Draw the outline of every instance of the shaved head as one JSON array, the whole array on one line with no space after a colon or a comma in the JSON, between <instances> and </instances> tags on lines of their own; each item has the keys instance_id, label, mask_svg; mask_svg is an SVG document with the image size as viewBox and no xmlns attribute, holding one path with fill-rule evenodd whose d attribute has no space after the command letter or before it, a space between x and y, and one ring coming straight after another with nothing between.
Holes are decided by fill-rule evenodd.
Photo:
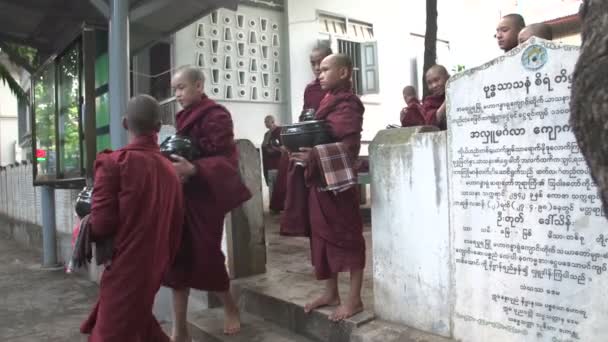
<instances>
[{"instance_id":1,"label":"shaved head","mask_svg":"<svg viewBox=\"0 0 608 342\"><path fill-rule=\"evenodd\" d=\"M204 84L205 78L205 77L201 69L196 67L190 66L182 66L175 71L175 76L179 76L179 75L183 76L189 81L192 83L195 83L199 81Z\"/></svg>"},{"instance_id":2,"label":"shaved head","mask_svg":"<svg viewBox=\"0 0 608 342\"><path fill-rule=\"evenodd\" d=\"M526 26L519 34L518 39L520 44L521 44L529 39L534 36L547 40L553 40L553 31L550 25L543 23L536 23Z\"/></svg>"},{"instance_id":3,"label":"shaved head","mask_svg":"<svg viewBox=\"0 0 608 342\"><path fill-rule=\"evenodd\" d=\"M442 65L435 64L429 68L426 74L435 73L436 73L447 78L449 78L449 74L446 68Z\"/></svg>"},{"instance_id":4,"label":"shaved head","mask_svg":"<svg viewBox=\"0 0 608 342\"><path fill-rule=\"evenodd\" d=\"M403 92L402 90L404 96L417 96L417 94L416 89L412 86L407 86L403 88Z\"/></svg>"},{"instance_id":5,"label":"shaved head","mask_svg":"<svg viewBox=\"0 0 608 342\"><path fill-rule=\"evenodd\" d=\"M321 72L319 80L323 89L328 90L344 87L352 87L351 82L351 77L353 69L353 62L349 56L342 54L332 54L324 59L321 64Z\"/></svg>"},{"instance_id":6,"label":"shaved head","mask_svg":"<svg viewBox=\"0 0 608 342\"><path fill-rule=\"evenodd\" d=\"M161 122L160 106L156 100L152 96L146 95L137 95L129 100L127 104L126 120L128 129L131 132L135 135L143 135L158 132L160 128Z\"/></svg>"},{"instance_id":7,"label":"shaved head","mask_svg":"<svg viewBox=\"0 0 608 342\"><path fill-rule=\"evenodd\" d=\"M318 53L324 57L326 57L332 54L333 52L331 48L327 45L323 44L318 44L318 45L314 47L312 51L313 53L317 52Z\"/></svg>"},{"instance_id":8,"label":"shaved head","mask_svg":"<svg viewBox=\"0 0 608 342\"><path fill-rule=\"evenodd\" d=\"M327 59L336 66L340 68L347 68L351 73L353 69L353 64L352 59L348 56L344 54L338 54L332 54L325 58Z\"/></svg>"},{"instance_id":9,"label":"shaved head","mask_svg":"<svg viewBox=\"0 0 608 342\"><path fill-rule=\"evenodd\" d=\"M425 75L425 80L428 88L432 95L441 95L445 93L445 87L446 83L450 76L447 70L444 66L436 64L429 68Z\"/></svg>"},{"instance_id":10,"label":"shaved head","mask_svg":"<svg viewBox=\"0 0 608 342\"><path fill-rule=\"evenodd\" d=\"M520 30L524 28L526 26L525 21L522 15L514 13L513 14L509 14L504 16L503 19L507 19L511 21L514 25L515 28Z\"/></svg>"},{"instance_id":11,"label":"shaved head","mask_svg":"<svg viewBox=\"0 0 608 342\"><path fill-rule=\"evenodd\" d=\"M507 52L515 48L518 44L518 35L522 29L526 26L524 19L521 15L517 14L509 14L502 17L496 29L496 38L499 46L503 51Z\"/></svg>"}]
</instances>

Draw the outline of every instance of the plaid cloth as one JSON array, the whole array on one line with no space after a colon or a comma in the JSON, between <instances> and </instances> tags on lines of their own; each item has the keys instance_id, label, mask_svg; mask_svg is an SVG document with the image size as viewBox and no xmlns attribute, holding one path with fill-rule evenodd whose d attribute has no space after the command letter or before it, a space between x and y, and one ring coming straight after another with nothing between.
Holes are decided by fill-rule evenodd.
<instances>
[{"instance_id":1,"label":"plaid cloth","mask_svg":"<svg viewBox=\"0 0 608 342\"><path fill-rule=\"evenodd\" d=\"M312 151L312 155L318 159L318 163L324 184L319 190L324 191L332 191L336 193L347 190L357 184L357 176L354 169L346 148L342 142L334 143L315 146Z\"/></svg>"}]
</instances>

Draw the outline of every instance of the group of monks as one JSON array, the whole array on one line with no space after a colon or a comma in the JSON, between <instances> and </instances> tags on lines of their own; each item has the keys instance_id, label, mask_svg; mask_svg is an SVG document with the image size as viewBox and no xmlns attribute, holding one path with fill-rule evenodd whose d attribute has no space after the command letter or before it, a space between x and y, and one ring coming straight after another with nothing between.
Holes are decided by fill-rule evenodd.
<instances>
[{"instance_id":1,"label":"group of monks","mask_svg":"<svg viewBox=\"0 0 608 342\"><path fill-rule=\"evenodd\" d=\"M230 335L238 333L241 327L239 309L230 291L230 282L221 248L224 216L252 196L240 177L232 118L227 109L207 97L204 91L204 76L199 68L182 67L175 72L172 83L176 99L183 109L176 116L177 134L188 137L201 153L201 158L190 161L174 154L169 160L160 153L157 138L161 126L159 105L155 99L146 95L138 95L129 101L123 123L129 137L128 145L116 151L104 151L96 158L92 207L89 221L92 241L112 239L114 252L102 275L99 298L92 312L80 328L94 342L191 342L186 315L190 288L216 293L223 303L225 312L224 333ZM273 161L264 163L265 170L277 168L278 173L270 205L277 212L281 211L281 234L288 236L306 236L310 238L311 258L317 280L325 280L325 291L305 305L306 312L325 306L335 306L330 320L339 321L363 311L361 292L365 262L365 247L356 181L338 189L328 190L327 158L322 159L318 147L289 151L280 146L280 129L270 117L265 120L269 132L262 146L263 156L273 156ZM309 58L315 78L305 89L303 111L314 112L314 119L325 121L349 172L356 178L356 163L360 150L364 105L353 92L351 81L353 65L348 55L334 54L328 47L316 47ZM402 126L435 125L445 128L445 84L449 76L445 67L437 65L430 68L424 76L431 94L419 102L414 87L406 87L403 92L407 107L401 113ZM517 45L517 36L528 34L540 36L539 27L531 26L526 29L522 16L510 15L504 17L498 27L496 36L502 49L508 51ZM164 333L152 312L155 295L162 284L173 290L173 325L171 338ZM342 272L350 272L350 293L343 301L338 291L338 275Z\"/></svg>"},{"instance_id":2,"label":"group of monks","mask_svg":"<svg viewBox=\"0 0 608 342\"><path fill-rule=\"evenodd\" d=\"M401 127L423 126L421 125L436 126L443 130L447 129L446 109L445 100L445 85L450 76L446 68L441 65L434 65L425 73L425 81L429 90L429 94L420 102L417 96L416 89L412 86L406 86L403 90L403 96L406 106L400 113ZM499 46L505 53L534 36L548 40L553 40L552 28L548 24L542 23L537 23L526 26L524 19L520 14L508 14L501 19L497 27L495 36Z\"/></svg>"}]
</instances>

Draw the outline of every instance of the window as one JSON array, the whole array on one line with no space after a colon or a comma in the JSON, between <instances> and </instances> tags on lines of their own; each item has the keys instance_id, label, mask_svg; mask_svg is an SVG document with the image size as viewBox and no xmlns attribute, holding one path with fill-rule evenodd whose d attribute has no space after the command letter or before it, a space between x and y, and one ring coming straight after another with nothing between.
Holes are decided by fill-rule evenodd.
<instances>
[{"instance_id":1,"label":"window","mask_svg":"<svg viewBox=\"0 0 608 342\"><path fill-rule=\"evenodd\" d=\"M337 52L347 55L352 59L354 68L352 80L355 93L359 95L374 94L379 92L377 45L374 36L374 32L372 24L343 17L325 14L319 14L319 23L321 33L327 34L331 37L336 37L337 48Z\"/></svg>"}]
</instances>

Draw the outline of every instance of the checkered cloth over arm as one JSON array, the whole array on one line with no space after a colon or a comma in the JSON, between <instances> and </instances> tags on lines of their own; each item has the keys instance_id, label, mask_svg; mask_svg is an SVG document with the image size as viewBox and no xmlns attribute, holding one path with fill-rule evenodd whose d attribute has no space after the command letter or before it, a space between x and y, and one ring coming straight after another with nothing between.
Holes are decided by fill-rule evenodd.
<instances>
[{"instance_id":1,"label":"checkered cloth over arm","mask_svg":"<svg viewBox=\"0 0 608 342\"><path fill-rule=\"evenodd\" d=\"M313 148L312 153L312 158L318 158L319 173L320 173L325 186L318 190L327 191L341 192L349 189L357 184L357 177L351 160L348 155L346 147L342 142L320 145Z\"/></svg>"}]
</instances>

